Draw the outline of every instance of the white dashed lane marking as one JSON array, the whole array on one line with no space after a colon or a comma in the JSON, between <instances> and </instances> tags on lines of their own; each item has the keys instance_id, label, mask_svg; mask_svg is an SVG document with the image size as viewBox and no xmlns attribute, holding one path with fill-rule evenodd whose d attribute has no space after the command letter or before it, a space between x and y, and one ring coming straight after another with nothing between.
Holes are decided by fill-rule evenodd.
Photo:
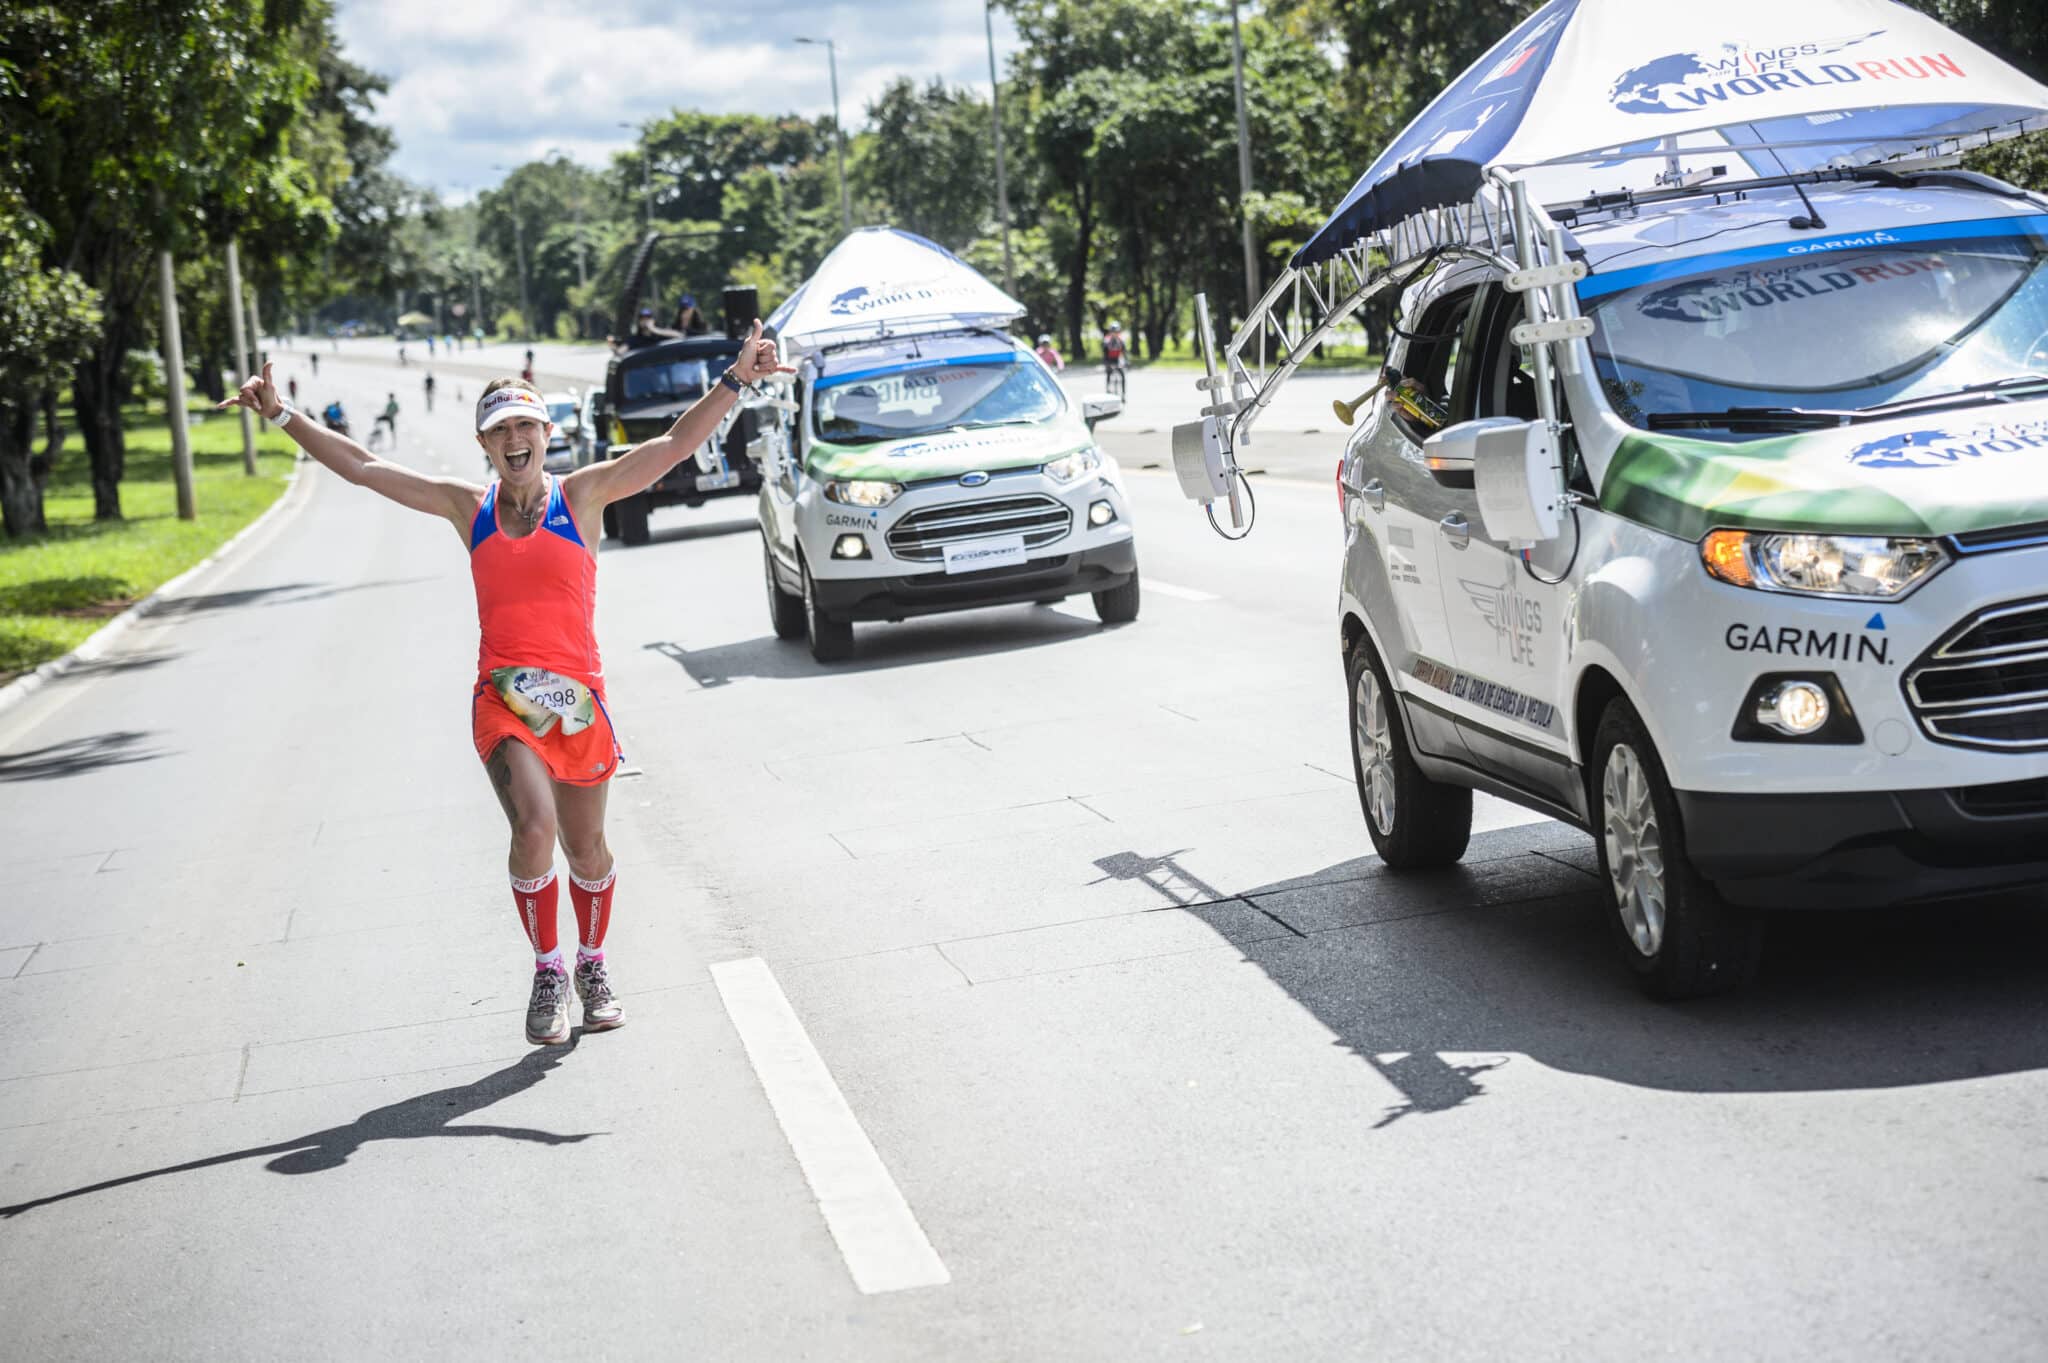
<instances>
[{"instance_id":1,"label":"white dashed lane marking","mask_svg":"<svg viewBox=\"0 0 2048 1363\"><path fill-rule=\"evenodd\" d=\"M766 962L754 957L712 965L711 973L730 1018L858 1290L870 1294L948 1284L950 1276L811 1041Z\"/></svg>"}]
</instances>

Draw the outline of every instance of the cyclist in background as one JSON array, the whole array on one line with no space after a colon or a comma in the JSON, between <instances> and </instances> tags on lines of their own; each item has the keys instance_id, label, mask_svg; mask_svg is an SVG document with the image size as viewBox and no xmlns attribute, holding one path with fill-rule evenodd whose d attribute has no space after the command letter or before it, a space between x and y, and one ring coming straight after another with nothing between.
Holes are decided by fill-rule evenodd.
<instances>
[{"instance_id":1,"label":"cyclist in background","mask_svg":"<svg viewBox=\"0 0 2048 1363\"><path fill-rule=\"evenodd\" d=\"M1102 338L1106 384L1111 391L1122 397L1125 391L1125 377L1128 366L1128 347L1119 322L1111 319Z\"/></svg>"},{"instance_id":2,"label":"cyclist in background","mask_svg":"<svg viewBox=\"0 0 2048 1363\"><path fill-rule=\"evenodd\" d=\"M1064 369L1064 360L1054 345L1052 336L1048 334L1041 334L1037 337L1036 350L1037 357L1050 369L1056 373Z\"/></svg>"}]
</instances>

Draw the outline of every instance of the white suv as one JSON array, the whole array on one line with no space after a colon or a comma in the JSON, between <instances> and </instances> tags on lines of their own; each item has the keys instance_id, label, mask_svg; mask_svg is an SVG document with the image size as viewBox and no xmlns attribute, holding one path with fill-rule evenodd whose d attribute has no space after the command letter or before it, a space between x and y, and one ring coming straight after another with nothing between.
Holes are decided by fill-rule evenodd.
<instances>
[{"instance_id":1,"label":"white suv","mask_svg":"<svg viewBox=\"0 0 2048 1363\"><path fill-rule=\"evenodd\" d=\"M1555 535L1521 550L1488 533L1487 433L1540 431L1534 359L1509 336L1525 306L1495 262L1448 260L1407 289L1383 387L1349 440L1339 482L1346 541L1339 612L1361 803L1374 845L1391 868L1445 866L1465 851L1477 788L1592 831L1622 953L1650 993L1671 998L1727 988L1755 964L1765 905L1879 905L2048 882L2048 202L1972 174L1875 174L1814 190L1810 208L1785 187L1549 210L1569 231L1567 254L1589 267L1576 299L1594 327L1557 379L1566 498Z\"/></svg>"}]
</instances>

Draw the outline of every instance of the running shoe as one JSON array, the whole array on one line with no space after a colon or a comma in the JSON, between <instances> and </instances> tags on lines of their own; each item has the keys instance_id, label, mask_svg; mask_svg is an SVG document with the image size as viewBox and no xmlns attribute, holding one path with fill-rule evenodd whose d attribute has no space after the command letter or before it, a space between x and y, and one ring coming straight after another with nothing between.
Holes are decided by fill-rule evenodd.
<instances>
[{"instance_id":1,"label":"running shoe","mask_svg":"<svg viewBox=\"0 0 2048 1363\"><path fill-rule=\"evenodd\" d=\"M567 977L558 966L536 970L526 1018L526 1037L530 1044L553 1045L566 1042L570 1034Z\"/></svg>"},{"instance_id":2,"label":"running shoe","mask_svg":"<svg viewBox=\"0 0 2048 1363\"><path fill-rule=\"evenodd\" d=\"M583 1008L583 1024L586 1031L610 1030L623 1024L623 1010L612 990L604 960L598 958L579 960L574 977L575 989Z\"/></svg>"}]
</instances>

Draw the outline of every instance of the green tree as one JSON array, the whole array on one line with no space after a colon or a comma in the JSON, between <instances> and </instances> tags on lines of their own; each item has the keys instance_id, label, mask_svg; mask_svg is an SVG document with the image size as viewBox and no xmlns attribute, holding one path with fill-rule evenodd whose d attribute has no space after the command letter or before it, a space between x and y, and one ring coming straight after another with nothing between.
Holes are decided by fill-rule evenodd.
<instances>
[{"instance_id":1,"label":"green tree","mask_svg":"<svg viewBox=\"0 0 2048 1363\"><path fill-rule=\"evenodd\" d=\"M71 6L16 6L0 10L0 57L13 73L0 98L0 124L10 132L27 209L50 227L42 263L73 271L101 296L105 323L73 374L74 406L91 460L96 517L118 519L125 452L119 410L129 349L150 336L154 256L164 246L186 255L209 252L243 229L314 233L326 206L303 165L286 153L287 136L315 82L307 52L328 19L325 3L251 0L100 0Z\"/></svg>"},{"instance_id":2,"label":"green tree","mask_svg":"<svg viewBox=\"0 0 2048 1363\"><path fill-rule=\"evenodd\" d=\"M42 488L47 471L31 453L35 415L54 394L55 375L88 351L101 323L97 295L73 272L44 267L40 258L48 237L47 227L27 211L16 187L0 178L0 522L10 539L39 533L45 529ZM0 66L0 82L11 74Z\"/></svg>"},{"instance_id":3,"label":"green tree","mask_svg":"<svg viewBox=\"0 0 2048 1363\"><path fill-rule=\"evenodd\" d=\"M885 220L959 252L985 233L995 211L990 188L994 177L990 105L967 90L950 89L937 80L920 90L908 77L899 77L866 107L870 126L849 172L856 189L882 206Z\"/></svg>"}]
</instances>

